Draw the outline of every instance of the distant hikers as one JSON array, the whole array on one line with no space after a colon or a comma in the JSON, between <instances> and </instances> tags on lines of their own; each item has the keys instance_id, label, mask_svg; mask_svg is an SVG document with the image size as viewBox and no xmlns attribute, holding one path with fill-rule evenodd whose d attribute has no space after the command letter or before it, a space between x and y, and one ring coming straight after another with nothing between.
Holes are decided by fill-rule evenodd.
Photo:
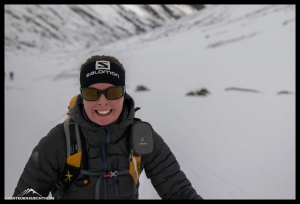
<instances>
[{"instance_id":1,"label":"distant hikers","mask_svg":"<svg viewBox=\"0 0 300 204\"><path fill-rule=\"evenodd\" d=\"M13 80L14 74L12 71L8 74L10 75L10 79Z\"/></svg>"}]
</instances>

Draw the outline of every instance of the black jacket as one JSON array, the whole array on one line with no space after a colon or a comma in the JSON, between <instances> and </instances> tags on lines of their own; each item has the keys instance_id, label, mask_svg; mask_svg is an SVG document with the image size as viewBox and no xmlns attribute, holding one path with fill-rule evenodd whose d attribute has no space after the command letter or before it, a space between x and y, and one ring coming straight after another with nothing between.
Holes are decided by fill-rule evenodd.
<instances>
[{"instance_id":1,"label":"black jacket","mask_svg":"<svg viewBox=\"0 0 300 204\"><path fill-rule=\"evenodd\" d=\"M89 171L121 171L129 169L129 153L128 128L133 122L135 112L133 99L126 93L122 112L118 123L106 126L100 126L90 121L87 116L84 110L81 97L78 98L72 112L72 119L79 124L85 138L86 146L88 157ZM62 122L48 132L47 136L43 137L35 148L34 148L15 189L13 196L17 196L26 190L31 188L42 196L47 198L54 182L58 181L59 176L62 172L66 161L66 140ZM170 149L159 134L154 131L154 145L152 153L142 157L142 170L150 180L161 199L202 199L197 193L184 173L180 170L180 166ZM101 199L137 199L138 195L138 186L136 186L130 174L115 177L101 178L99 193ZM95 199L95 187L98 176L90 176L90 183L84 186L78 185L74 181L66 191L64 199ZM79 175L77 179L82 179L84 175Z\"/></svg>"}]
</instances>

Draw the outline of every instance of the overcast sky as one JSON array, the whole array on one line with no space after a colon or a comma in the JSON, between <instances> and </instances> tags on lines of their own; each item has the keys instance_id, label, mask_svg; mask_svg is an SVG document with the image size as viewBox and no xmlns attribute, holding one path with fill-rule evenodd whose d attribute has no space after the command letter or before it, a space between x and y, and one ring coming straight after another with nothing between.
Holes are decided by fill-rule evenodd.
<instances>
[{"instance_id":1,"label":"overcast sky","mask_svg":"<svg viewBox=\"0 0 300 204\"><path fill-rule=\"evenodd\" d=\"M54 53L30 56L25 53L18 56L5 52L5 197L11 197L32 150L39 141L44 136L58 123L63 122L69 101L74 95L79 93L78 67L91 55L111 55L117 57L127 70L126 77L127 93L133 97L137 106L142 108L137 112L137 117L152 124L153 128L160 134L170 147L193 186L204 199L295 199L295 89L295 5L237 5L217 6L213 5L198 14L175 23L174 28L189 24L186 30L155 38L164 28L142 36L138 36L99 48L94 47L61 58ZM148 178L142 173L140 189L140 199L160 199ZM200 90L204 88L210 92L205 96L186 96L187 92ZM145 85L150 91L136 92L137 85ZM212 20L215 15L224 13L224 19L216 18ZM9 79L9 71L14 71L14 80ZM192 24L206 19L206 23ZM285 90L288 94L278 94Z\"/></svg>"}]
</instances>

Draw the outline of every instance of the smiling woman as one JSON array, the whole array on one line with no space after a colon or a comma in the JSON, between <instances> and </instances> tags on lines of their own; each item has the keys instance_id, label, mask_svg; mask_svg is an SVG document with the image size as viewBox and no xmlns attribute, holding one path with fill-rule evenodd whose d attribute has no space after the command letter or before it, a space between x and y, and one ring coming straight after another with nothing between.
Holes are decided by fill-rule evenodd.
<instances>
[{"instance_id":1,"label":"smiling woman","mask_svg":"<svg viewBox=\"0 0 300 204\"><path fill-rule=\"evenodd\" d=\"M135 104L133 99L125 90L125 70L122 64L116 58L109 56L96 56L89 57L80 67L80 93L72 98L69 105L68 119L51 129L47 136L43 137L33 150L14 192L13 197L22 197L25 189L32 189L41 196L47 197L50 191L55 199L139 199L139 176L143 169L148 176L161 199L186 199L197 200L202 198L195 190L170 149L159 134L155 132L150 124L135 118ZM74 137L64 137L72 133L76 133L77 144L74 143ZM72 131L69 125L74 125Z\"/></svg>"}]
</instances>

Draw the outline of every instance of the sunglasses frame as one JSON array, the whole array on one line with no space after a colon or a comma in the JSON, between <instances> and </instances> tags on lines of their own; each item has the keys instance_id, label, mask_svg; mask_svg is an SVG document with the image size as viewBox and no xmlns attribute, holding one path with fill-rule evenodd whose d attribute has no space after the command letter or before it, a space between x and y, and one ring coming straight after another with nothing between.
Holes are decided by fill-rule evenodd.
<instances>
[{"instance_id":1,"label":"sunglasses frame","mask_svg":"<svg viewBox=\"0 0 300 204\"><path fill-rule=\"evenodd\" d=\"M121 98L125 95L126 89L126 87L124 86L112 86L114 87L109 87L103 90L100 90L92 87L84 88L80 88L80 93L82 98L87 101L95 101L99 100L99 99L101 96L103 94L107 100L116 100ZM82 92L83 89L90 89L97 90L97 92L98 98L94 100L89 100L84 98ZM107 96L107 91L112 88L122 88L122 96L118 98L112 99L108 99Z\"/></svg>"}]
</instances>

